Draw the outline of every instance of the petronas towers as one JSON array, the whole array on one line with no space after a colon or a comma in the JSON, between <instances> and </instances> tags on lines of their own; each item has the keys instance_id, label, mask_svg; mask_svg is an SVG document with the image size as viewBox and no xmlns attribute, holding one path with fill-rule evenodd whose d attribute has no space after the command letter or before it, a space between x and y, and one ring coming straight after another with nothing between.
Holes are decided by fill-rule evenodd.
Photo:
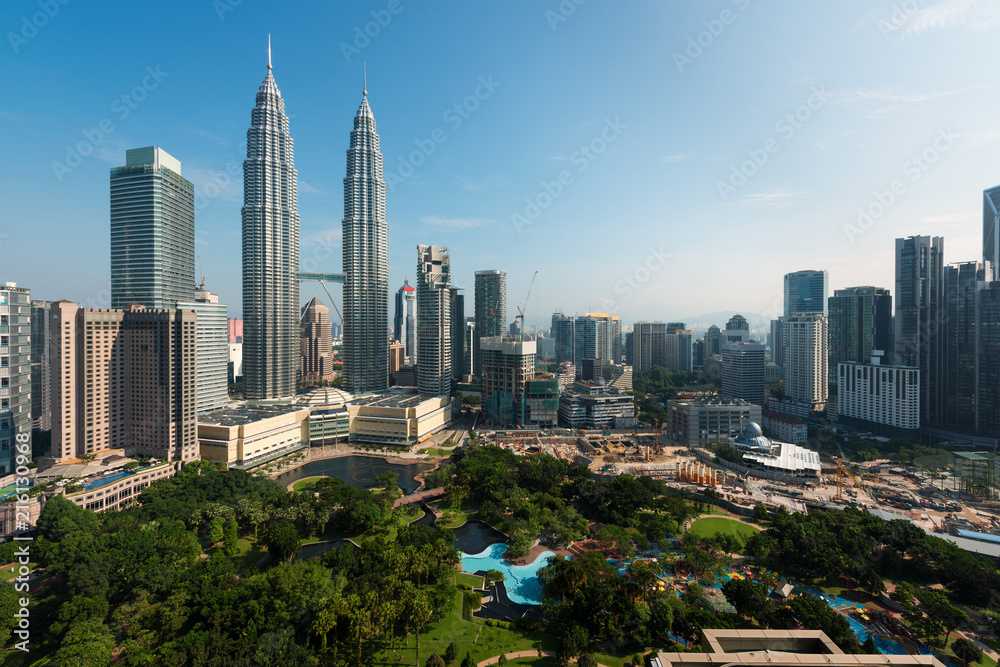
<instances>
[{"instance_id":1,"label":"petronas towers","mask_svg":"<svg viewBox=\"0 0 1000 667\"><path fill-rule=\"evenodd\" d=\"M288 397L296 393L300 358L299 321L299 216L297 206L297 172L294 167L293 144L282 98L272 75L269 46L267 74L257 94L247 138L247 155L244 165L244 205L242 211L243 288L245 397L249 399ZM388 265L386 191L379 140L365 88L350 137L344 186L343 252L343 352L345 389L356 394L388 388Z\"/></svg>"},{"instance_id":2,"label":"petronas towers","mask_svg":"<svg viewBox=\"0 0 1000 667\"><path fill-rule=\"evenodd\" d=\"M355 394L388 388L388 268L386 204L386 185L383 175L383 161L374 117L369 106L365 87L361 104L355 117L347 157L347 172L344 181L344 216L342 225L344 282L343 301L343 348L345 389Z\"/></svg>"},{"instance_id":3,"label":"petronas towers","mask_svg":"<svg viewBox=\"0 0 1000 667\"><path fill-rule=\"evenodd\" d=\"M251 126L247 133L247 155L244 165L244 205L242 209L243 295L244 337L243 352L245 395L249 400L293 396L297 390L300 350L298 319L299 311L299 216L297 206L297 172L294 167L293 146L283 100L272 75L269 46L267 74L257 93Z\"/></svg>"}]
</instances>

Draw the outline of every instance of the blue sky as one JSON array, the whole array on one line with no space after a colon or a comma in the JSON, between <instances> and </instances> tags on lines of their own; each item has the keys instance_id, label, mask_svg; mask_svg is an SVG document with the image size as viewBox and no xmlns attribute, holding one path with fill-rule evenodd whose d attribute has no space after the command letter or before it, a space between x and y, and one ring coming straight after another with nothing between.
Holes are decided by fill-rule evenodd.
<instances>
[{"instance_id":1,"label":"blue sky","mask_svg":"<svg viewBox=\"0 0 1000 667\"><path fill-rule=\"evenodd\" d=\"M386 0L327 3L215 0L157 3L7 0L0 6L6 95L1 103L4 211L0 224L0 278L32 288L34 297L108 305L108 169L124 163L125 149L155 144L177 157L200 195L196 220L198 247L209 287L239 315L243 143L256 90L265 74L267 33L272 33L275 77L287 105L298 171L303 270L341 270L342 183L352 119L362 96L362 61L367 61L369 98L381 138L387 173L391 292L414 274L417 243L450 246L454 284L471 289L474 270L499 268L508 271L508 312L512 318L536 269L538 273L527 309L527 322L545 326L552 311L610 310L626 320L683 318L722 309L771 314L781 309L781 276L797 269L828 269L832 289L868 283L893 288L893 238L915 234L944 235L946 262L980 259L982 190L1000 183L1000 125L996 109L1000 7L986 0L855 1L808 3L720 0L698 3L590 0L479 2ZM66 150L82 143L90 154L77 161ZM315 286L303 285L303 302Z\"/></svg>"}]
</instances>

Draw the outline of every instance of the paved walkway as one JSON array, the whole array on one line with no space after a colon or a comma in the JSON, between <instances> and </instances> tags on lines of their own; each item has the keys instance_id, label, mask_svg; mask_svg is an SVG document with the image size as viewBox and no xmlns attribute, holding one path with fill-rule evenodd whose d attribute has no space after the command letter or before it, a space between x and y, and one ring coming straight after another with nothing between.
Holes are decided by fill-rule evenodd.
<instances>
[{"instance_id":1,"label":"paved walkway","mask_svg":"<svg viewBox=\"0 0 1000 667\"><path fill-rule=\"evenodd\" d=\"M403 505L416 503L426 499L443 497L445 489L441 487L433 489L427 490L396 499L393 504L393 508L397 508Z\"/></svg>"},{"instance_id":2,"label":"paved walkway","mask_svg":"<svg viewBox=\"0 0 1000 667\"><path fill-rule=\"evenodd\" d=\"M554 651L527 650L525 651L512 652L504 654L508 660L525 657L557 657L557 653ZM497 664L500 656L496 656L478 663L478 667L485 667ZM599 667L606 667L604 664L598 663ZM570 663L576 663L577 659L573 659Z\"/></svg>"}]
</instances>

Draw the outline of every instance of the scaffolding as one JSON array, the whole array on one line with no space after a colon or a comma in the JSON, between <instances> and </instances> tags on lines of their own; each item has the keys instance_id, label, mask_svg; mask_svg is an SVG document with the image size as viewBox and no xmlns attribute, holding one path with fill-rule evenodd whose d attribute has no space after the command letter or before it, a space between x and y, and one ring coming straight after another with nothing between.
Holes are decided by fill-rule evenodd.
<instances>
[{"instance_id":1,"label":"scaffolding","mask_svg":"<svg viewBox=\"0 0 1000 667\"><path fill-rule=\"evenodd\" d=\"M996 452L955 452L954 457L954 490L978 498L993 500L1000 498L1000 476L997 471L1000 463Z\"/></svg>"}]
</instances>

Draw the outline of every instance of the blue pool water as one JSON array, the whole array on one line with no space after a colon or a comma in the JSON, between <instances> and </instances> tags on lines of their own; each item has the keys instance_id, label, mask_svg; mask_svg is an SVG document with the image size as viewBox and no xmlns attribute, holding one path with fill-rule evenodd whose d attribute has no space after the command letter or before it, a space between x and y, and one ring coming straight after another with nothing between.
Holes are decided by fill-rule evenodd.
<instances>
[{"instance_id":1,"label":"blue pool water","mask_svg":"<svg viewBox=\"0 0 1000 667\"><path fill-rule=\"evenodd\" d=\"M112 475L101 477L86 485L84 489L90 490L102 487L145 470L147 468L138 468L136 469Z\"/></svg>"},{"instance_id":2,"label":"blue pool water","mask_svg":"<svg viewBox=\"0 0 1000 667\"><path fill-rule=\"evenodd\" d=\"M495 569L503 573L505 577L504 581L506 589L511 601L522 604L537 605L541 603L541 586L536 576L539 569L546 565L548 557L555 554L547 551L539 555L533 563L523 566L512 566L502 558L508 547L505 543L498 543L490 546L483 552L471 555L463 552L461 563L462 569L467 572Z\"/></svg>"}]
</instances>

